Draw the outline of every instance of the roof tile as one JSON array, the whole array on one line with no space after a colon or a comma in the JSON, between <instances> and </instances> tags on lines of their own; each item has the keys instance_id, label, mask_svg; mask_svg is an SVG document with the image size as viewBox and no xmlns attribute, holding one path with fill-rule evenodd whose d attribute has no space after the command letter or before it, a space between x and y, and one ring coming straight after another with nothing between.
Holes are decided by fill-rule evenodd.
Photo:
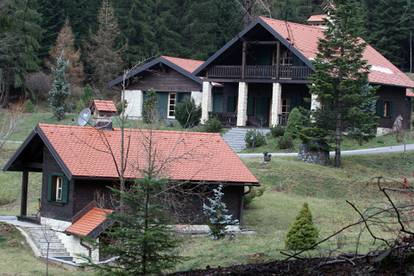
<instances>
[{"instance_id":1,"label":"roof tile","mask_svg":"<svg viewBox=\"0 0 414 276\"><path fill-rule=\"evenodd\" d=\"M184 58L180 58L168 56L162 56L162 58L164 58L169 61L173 63L187 71L187 72L192 73L202 64L204 63L204 61L198 60L188 59Z\"/></svg>"},{"instance_id":2,"label":"roof tile","mask_svg":"<svg viewBox=\"0 0 414 276\"><path fill-rule=\"evenodd\" d=\"M109 112L117 112L116 106L115 105L113 101L109 100L93 100L93 105L96 109L96 110L100 111Z\"/></svg>"}]
</instances>

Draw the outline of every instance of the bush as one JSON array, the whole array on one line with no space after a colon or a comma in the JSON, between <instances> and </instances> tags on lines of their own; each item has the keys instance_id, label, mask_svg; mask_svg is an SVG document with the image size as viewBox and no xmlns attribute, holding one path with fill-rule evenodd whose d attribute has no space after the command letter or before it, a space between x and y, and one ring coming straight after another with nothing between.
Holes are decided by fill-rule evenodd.
<instances>
[{"instance_id":1,"label":"bush","mask_svg":"<svg viewBox=\"0 0 414 276\"><path fill-rule=\"evenodd\" d=\"M205 123L204 128L203 126L203 131L207 132L216 133L221 131L222 129L222 125L220 121L217 118L213 117L214 118L209 118Z\"/></svg>"},{"instance_id":2,"label":"bush","mask_svg":"<svg viewBox=\"0 0 414 276\"><path fill-rule=\"evenodd\" d=\"M27 113L34 113L36 110L36 108L32 101L29 99L24 102L24 112Z\"/></svg>"},{"instance_id":3,"label":"bush","mask_svg":"<svg viewBox=\"0 0 414 276\"><path fill-rule=\"evenodd\" d=\"M244 196L243 203L244 203L244 207L246 208L251 204L254 199L263 195L265 191L265 187L261 187L257 188L255 187L253 188L254 187L250 188L250 192Z\"/></svg>"},{"instance_id":4,"label":"bush","mask_svg":"<svg viewBox=\"0 0 414 276\"><path fill-rule=\"evenodd\" d=\"M196 126L200 123L201 115L201 107L196 105L193 99L189 97L187 97L181 102L177 103L175 110L175 117L176 119L180 124L183 128L190 128Z\"/></svg>"},{"instance_id":5,"label":"bush","mask_svg":"<svg viewBox=\"0 0 414 276\"><path fill-rule=\"evenodd\" d=\"M305 250L310 247L314 245L317 241L318 237L318 231L313 222L311 213L307 203L305 203L302 208L302 209L296 218L294 223L291 227L286 237L285 243L286 249L291 250Z\"/></svg>"},{"instance_id":6,"label":"bush","mask_svg":"<svg viewBox=\"0 0 414 276\"><path fill-rule=\"evenodd\" d=\"M117 113L119 115L121 115L124 110L126 110L127 106L128 106L128 102L125 100L121 101L123 100L119 101L116 105Z\"/></svg>"},{"instance_id":7,"label":"bush","mask_svg":"<svg viewBox=\"0 0 414 276\"><path fill-rule=\"evenodd\" d=\"M158 98L156 93L154 90L150 90L146 95L143 106L143 121L147 124L151 124L156 122L158 117L157 112L157 104Z\"/></svg>"},{"instance_id":8,"label":"bush","mask_svg":"<svg viewBox=\"0 0 414 276\"><path fill-rule=\"evenodd\" d=\"M292 149L294 146L293 139L289 136L286 135L284 136L279 137L278 141L278 145L279 149Z\"/></svg>"},{"instance_id":9,"label":"bush","mask_svg":"<svg viewBox=\"0 0 414 276\"><path fill-rule=\"evenodd\" d=\"M276 138L279 137L284 136L285 130L285 128L281 126L273 126L275 127L271 127L270 132L271 130L271 135Z\"/></svg>"},{"instance_id":10,"label":"bush","mask_svg":"<svg viewBox=\"0 0 414 276\"><path fill-rule=\"evenodd\" d=\"M288 119L287 124L284 135L288 135L294 139L298 138L301 130L304 127L307 120L305 116L302 113L299 108L293 108L293 109L290 113Z\"/></svg>"},{"instance_id":11,"label":"bush","mask_svg":"<svg viewBox=\"0 0 414 276\"><path fill-rule=\"evenodd\" d=\"M253 148L262 146L266 144L266 141L265 136L262 132L255 130L249 130L246 134L245 138L246 146L249 148Z\"/></svg>"}]
</instances>

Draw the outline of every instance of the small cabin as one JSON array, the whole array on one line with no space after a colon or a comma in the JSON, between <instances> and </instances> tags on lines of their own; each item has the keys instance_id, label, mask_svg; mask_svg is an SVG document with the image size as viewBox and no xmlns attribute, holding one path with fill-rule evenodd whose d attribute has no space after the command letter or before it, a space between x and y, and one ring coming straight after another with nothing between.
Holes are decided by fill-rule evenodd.
<instances>
[{"instance_id":1,"label":"small cabin","mask_svg":"<svg viewBox=\"0 0 414 276\"><path fill-rule=\"evenodd\" d=\"M109 118L115 116L117 113L117 109L113 101L109 100L93 100L90 105L90 109L92 114L94 118Z\"/></svg>"}]
</instances>

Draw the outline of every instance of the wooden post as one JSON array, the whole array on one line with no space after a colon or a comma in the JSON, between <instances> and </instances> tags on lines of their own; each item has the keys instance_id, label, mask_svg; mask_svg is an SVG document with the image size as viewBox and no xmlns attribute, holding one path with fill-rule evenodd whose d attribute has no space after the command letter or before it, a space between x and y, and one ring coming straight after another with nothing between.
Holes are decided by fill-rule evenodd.
<instances>
[{"instance_id":1,"label":"wooden post","mask_svg":"<svg viewBox=\"0 0 414 276\"><path fill-rule=\"evenodd\" d=\"M246 59L247 43L246 41L243 41L242 52L242 78L244 81L245 77L245 73Z\"/></svg>"},{"instance_id":2,"label":"wooden post","mask_svg":"<svg viewBox=\"0 0 414 276\"><path fill-rule=\"evenodd\" d=\"M280 43L278 40L277 45L277 55L276 60L277 58L276 63L276 78L279 79L280 77Z\"/></svg>"},{"instance_id":3,"label":"wooden post","mask_svg":"<svg viewBox=\"0 0 414 276\"><path fill-rule=\"evenodd\" d=\"M26 170L25 169L22 173L22 180L21 199L21 205L20 216L22 217L26 217L27 215L27 202L28 186L28 182L29 172Z\"/></svg>"}]
</instances>

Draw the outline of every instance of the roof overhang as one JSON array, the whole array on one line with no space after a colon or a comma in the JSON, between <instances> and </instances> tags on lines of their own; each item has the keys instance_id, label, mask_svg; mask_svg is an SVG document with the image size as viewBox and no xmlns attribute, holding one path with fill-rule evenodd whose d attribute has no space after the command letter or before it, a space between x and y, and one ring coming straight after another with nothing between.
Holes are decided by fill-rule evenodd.
<instances>
[{"instance_id":1,"label":"roof overhang","mask_svg":"<svg viewBox=\"0 0 414 276\"><path fill-rule=\"evenodd\" d=\"M314 66L311 61L307 58L298 50L287 40L277 32L262 19L260 17L255 20L242 31L235 37L227 43L225 45L209 58L199 67L195 70L193 74L197 76L228 49L241 39L245 35L255 27L258 25L262 26L265 29L271 34L273 35L275 39L279 40L283 45L289 49L302 61L314 71Z\"/></svg>"},{"instance_id":2,"label":"roof overhang","mask_svg":"<svg viewBox=\"0 0 414 276\"><path fill-rule=\"evenodd\" d=\"M125 78L125 80L127 80L136 76L157 65L162 64L166 65L167 66L181 74L186 77L198 83L198 84L202 84L202 80L194 74L189 72L185 70L181 67L168 60L161 56L156 58L150 59L146 62L133 69L129 72ZM118 85L122 83L124 80L124 75L122 75L109 82L109 87L113 87Z\"/></svg>"}]
</instances>

